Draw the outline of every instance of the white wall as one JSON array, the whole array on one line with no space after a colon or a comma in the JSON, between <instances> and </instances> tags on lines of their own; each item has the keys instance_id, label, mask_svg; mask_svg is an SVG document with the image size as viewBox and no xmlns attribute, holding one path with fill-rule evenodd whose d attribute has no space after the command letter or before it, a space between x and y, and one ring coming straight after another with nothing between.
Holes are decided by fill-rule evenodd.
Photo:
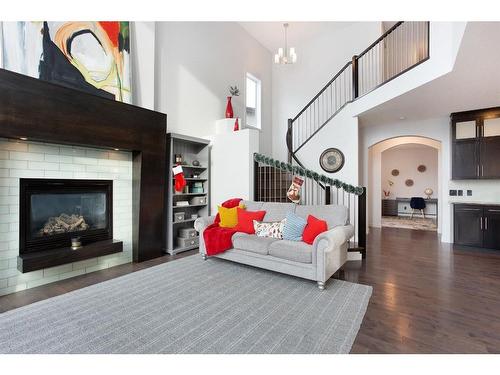
<instances>
[{"instance_id":1,"label":"white wall","mask_svg":"<svg viewBox=\"0 0 500 375\"><path fill-rule=\"evenodd\" d=\"M218 205L229 199L236 198L241 198L247 200L253 200L254 196L254 180L253 176L254 168L253 154L259 152L259 134L257 130L253 129L244 129L240 131L227 133L208 137L211 141L211 189L210 193L211 205L211 214L216 214Z\"/></svg>"},{"instance_id":2,"label":"white wall","mask_svg":"<svg viewBox=\"0 0 500 375\"><path fill-rule=\"evenodd\" d=\"M273 157L282 160L287 160L287 153L285 139L288 118L293 118L320 90L347 62L351 60L353 55L364 50L381 35L381 22L360 22L329 33L322 33L304 45L296 45L298 60L296 64L290 65L273 65L273 111L272 115L273 125ZM313 165L305 165L309 168L317 170L319 166L317 162Z\"/></svg>"},{"instance_id":3,"label":"white wall","mask_svg":"<svg viewBox=\"0 0 500 375\"><path fill-rule=\"evenodd\" d=\"M230 22L158 22L156 26L157 72L156 109L168 114L168 131L197 136L205 136L215 133L215 121L224 117L228 87L236 85L240 88L241 95L233 100L235 116L244 117L244 99L246 73L249 72L262 81L262 130L260 134L260 148L263 153L271 154L271 132L271 70L272 54L247 33L239 24Z\"/></svg>"},{"instance_id":4,"label":"white wall","mask_svg":"<svg viewBox=\"0 0 500 375\"><path fill-rule=\"evenodd\" d=\"M432 189L437 197L438 189L438 150L432 147L421 145L411 144L407 146L396 146L382 152L381 168L382 178L382 189L391 192L389 199L394 199L397 197L426 197L424 190L428 188ZM415 182L413 186L408 186L404 183L407 179L411 179ZM420 165L425 165L426 171L421 173L416 169ZM391 173L394 168L399 171L399 176L393 176ZM380 197L384 199L384 194L380 190ZM388 183L389 180L394 183L391 187Z\"/></svg>"},{"instance_id":5,"label":"white wall","mask_svg":"<svg viewBox=\"0 0 500 375\"><path fill-rule=\"evenodd\" d=\"M131 35L130 33L131 53L132 85L132 103L141 107L153 110L155 109L155 46L156 27L155 22L131 22Z\"/></svg>"},{"instance_id":6,"label":"white wall","mask_svg":"<svg viewBox=\"0 0 500 375\"><path fill-rule=\"evenodd\" d=\"M305 145L297 154L299 160L303 163L305 167L354 185L358 184L358 117L352 117L349 111L341 111L330 123L318 132L315 139ZM345 163L342 169L336 173L326 173L320 168L319 161L319 156L325 149L331 147L339 148L344 154L345 158Z\"/></svg>"}]
</instances>

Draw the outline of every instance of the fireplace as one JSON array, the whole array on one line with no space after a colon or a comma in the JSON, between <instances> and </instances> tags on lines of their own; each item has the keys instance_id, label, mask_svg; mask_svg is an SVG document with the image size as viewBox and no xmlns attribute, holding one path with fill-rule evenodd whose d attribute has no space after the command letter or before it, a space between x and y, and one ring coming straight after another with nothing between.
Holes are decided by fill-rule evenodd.
<instances>
[{"instance_id":1,"label":"fireplace","mask_svg":"<svg viewBox=\"0 0 500 375\"><path fill-rule=\"evenodd\" d=\"M113 241L112 218L112 197L113 181L109 180L46 179L29 179L21 178L20 183L20 242L18 268L24 272L107 254L122 250L122 242ZM79 238L83 247L76 249L71 247L73 238Z\"/></svg>"},{"instance_id":2,"label":"fireplace","mask_svg":"<svg viewBox=\"0 0 500 375\"><path fill-rule=\"evenodd\" d=\"M71 238L80 237L82 244L88 244L93 242L112 238L112 180L41 179L20 179L20 254L71 246Z\"/></svg>"}]
</instances>

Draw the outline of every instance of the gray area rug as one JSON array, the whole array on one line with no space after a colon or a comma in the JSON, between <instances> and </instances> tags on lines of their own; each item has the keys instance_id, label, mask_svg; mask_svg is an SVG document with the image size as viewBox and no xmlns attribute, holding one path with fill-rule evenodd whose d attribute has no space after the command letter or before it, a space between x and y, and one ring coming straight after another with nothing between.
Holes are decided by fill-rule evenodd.
<instances>
[{"instance_id":1,"label":"gray area rug","mask_svg":"<svg viewBox=\"0 0 500 375\"><path fill-rule=\"evenodd\" d=\"M320 291L314 282L217 259L203 260L197 255L156 266L0 314L0 353L348 353L358 332L372 292L372 287L333 279L328 280L325 291Z\"/></svg>"}]
</instances>

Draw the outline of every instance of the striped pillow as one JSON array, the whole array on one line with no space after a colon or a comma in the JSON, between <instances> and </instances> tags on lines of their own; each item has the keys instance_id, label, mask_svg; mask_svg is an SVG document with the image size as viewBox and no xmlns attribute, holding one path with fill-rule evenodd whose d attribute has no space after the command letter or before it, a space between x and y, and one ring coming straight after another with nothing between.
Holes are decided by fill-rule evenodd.
<instances>
[{"instance_id":1,"label":"striped pillow","mask_svg":"<svg viewBox=\"0 0 500 375\"><path fill-rule=\"evenodd\" d=\"M302 241L302 235L304 231L307 221L304 219L298 216L293 212L288 212L286 217L286 221L283 230L283 239L293 241Z\"/></svg>"}]
</instances>

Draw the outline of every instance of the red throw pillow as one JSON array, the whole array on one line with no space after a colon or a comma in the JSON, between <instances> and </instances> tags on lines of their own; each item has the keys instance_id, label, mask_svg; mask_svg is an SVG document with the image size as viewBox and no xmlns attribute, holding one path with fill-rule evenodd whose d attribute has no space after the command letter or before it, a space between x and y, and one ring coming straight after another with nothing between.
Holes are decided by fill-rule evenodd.
<instances>
[{"instance_id":1,"label":"red throw pillow","mask_svg":"<svg viewBox=\"0 0 500 375\"><path fill-rule=\"evenodd\" d=\"M233 208L238 206L242 200L241 198L232 198L234 199L230 199L222 203L221 206L225 208ZM214 224L219 224L220 222L220 216L218 212L214 220Z\"/></svg>"},{"instance_id":2,"label":"red throw pillow","mask_svg":"<svg viewBox=\"0 0 500 375\"><path fill-rule=\"evenodd\" d=\"M307 243L312 245L315 239L319 234L328 230L328 226L326 221L317 218L311 215L309 215L307 219L307 224L305 227L303 234L303 241Z\"/></svg>"},{"instance_id":3,"label":"red throw pillow","mask_svg":"<svg viewBox=\"0 0 500 375\"><path fill-rule=\"evenodd\" d=\"M234 229L238 232L242 232L250 234L255 234L254 226L253 224L253 220L262 221L267 211L249 211L242 209L238 207L237 209L238 223Z\"/></svg>"}]
</instances>

